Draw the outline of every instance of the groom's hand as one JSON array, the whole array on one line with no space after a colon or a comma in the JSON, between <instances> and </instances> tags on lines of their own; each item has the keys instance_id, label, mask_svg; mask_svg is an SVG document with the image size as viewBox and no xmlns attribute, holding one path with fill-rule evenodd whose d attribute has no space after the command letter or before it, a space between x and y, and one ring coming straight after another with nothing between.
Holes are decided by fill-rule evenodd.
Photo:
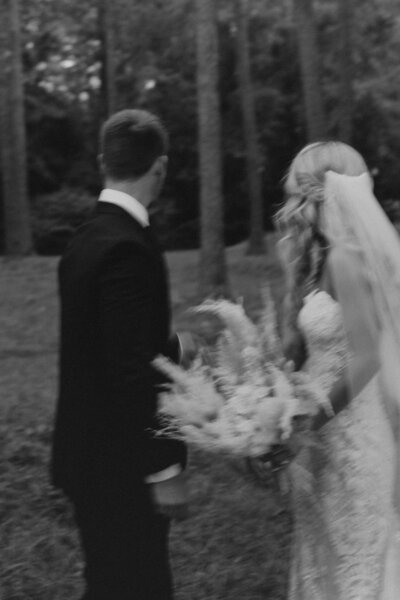
<instances>
[{"instance_id":1,"label":"groom's hand","mask_svg":"<svg viewBox=\"0 0 400 600\"><path fill-rule=\"evenodd\" d=\"M163 481L151 484L152 497L158 512L171 519L182 520L186 518L188 513L188 508L187 504L188 500L188 494L185 474L183 472L178 475Z\"/></svg>"},{"instance_id":2,"label":"groom's hand","mask_svg":"<svg viewBox=\"0 0 400 600\"><path fill-rule=\"evenodd\" d=\"M198 354L200 349L203 344L200 337L196 334L188 331L182 331L177 334L179 339L180 349L180 365L185 368L188 368Z\"/></svg>"}]
</instances>

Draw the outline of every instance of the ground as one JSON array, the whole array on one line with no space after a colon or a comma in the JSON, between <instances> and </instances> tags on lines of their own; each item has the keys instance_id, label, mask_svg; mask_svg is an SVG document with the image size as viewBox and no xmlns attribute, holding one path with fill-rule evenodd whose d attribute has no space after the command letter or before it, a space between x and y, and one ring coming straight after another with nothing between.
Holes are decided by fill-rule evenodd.
<instances>
[{"instance_id":1,"label":"ground","mask_svg":"<svg viewBox=\"0 0 400 600\"><path fill-rule=\"evenodd\" d=\"M4 600L72 600L79 597L82 587L82 561L73 520L68 504L48 484L49 447L57 387L58 303L56 288L57 258L32 257L18 260L0 259L0 438L0 535L2 550L0 557L0 597ZM186 521L172 525L171 550L177 600L284 600L290 535L290 514L271 490L256 483L240 461L208 456L192 451L189 464L190 516ZM282 282L274 251L274 239L269 237L267 255L260 257L246 257L244 244L228 249L229 276L233 297L242 298L247 311L255 318L260 307L261 286L269 282L276 297L280 297ZM197 251L170 252L167 257L170 270L175 327L194 327L203 334L212 336L214 324L209 321L196 321L186 309L197 301Z\"/></svg>"}]
</instances>

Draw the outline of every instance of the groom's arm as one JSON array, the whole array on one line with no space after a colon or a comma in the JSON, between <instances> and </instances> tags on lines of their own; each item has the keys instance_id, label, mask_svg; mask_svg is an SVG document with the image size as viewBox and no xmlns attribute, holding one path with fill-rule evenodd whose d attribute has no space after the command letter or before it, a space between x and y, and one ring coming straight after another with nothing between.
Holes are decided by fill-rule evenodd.
<instances>
[{"instance_id":1,"label":"groom's arm","mask_svg":"<svg viewBox=\"0 0 400 600\"><path fill-rule=\"evenodd\" d=\"M128 452L132 452L132 469L137 469L145 478L175 465L184 467L186 459L186 448L180 441L154 437L154 430L159 427L156 416L157 398L154 383L154 373L151 362L154 357L157 332L154 332L154 297L151 280L151 266L144 250L133 244L121 244L119 248L114 249L103 268L99 284L99 323L101 331L101 351L111 391L114 413L119 415L116 435L120 435Z\"/></svg>"},{"instance_id":2,"label":"groom's arm","mask_svg":"<svg viewBox=\"0 0 400 600\"><path fill-rule=\"evenodd\" d=\"M200 338L196 335L189 331L181 331L171 335L167 345L165 355L174 362L186 368L190 365L198 353L201 345Z\"/></svg>"},{"instance_id":3,"label":"groom's arm","mask_svg":"<svg viewBox=\"0 0 400 600\"><path fill-rule=\"evenodd\" d=\"M187 516L187 505L188 497L185 474L183 472L178 475L167 480L157 483L151 485L151 488L153 500L159 512L171 518L182 519Z\"/></svg>"},{"instance_id":4,"label":"groom's arm","mask_svg":"<svg viewBox=\"0 0 400 600\"><path fill-rule=\"evenodd\" d=\"M178 364L180 363L182 355L182 349L180 339L178 333L173 333L168 340L167 345L165 350L165 354L169 359Z\"/></svg>"}]
</instances>

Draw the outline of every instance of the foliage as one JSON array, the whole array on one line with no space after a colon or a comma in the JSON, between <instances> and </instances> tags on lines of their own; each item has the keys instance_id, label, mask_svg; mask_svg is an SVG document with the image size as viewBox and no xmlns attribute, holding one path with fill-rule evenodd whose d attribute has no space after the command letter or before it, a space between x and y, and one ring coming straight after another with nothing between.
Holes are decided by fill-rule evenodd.
<instances>
[{"instance_id":1,"label":"foliage","mask_svg":"<svg viewBox=\"0 0 400 600\"><path fill-rule=\"evenodd\" d=\"M40 254L61 254L74 231L88 219L94 210L96 199L83 189L77 189L63 188L56 192L35 197L33 205L33 220L34 238L36 251Z\"/></svg>"},{"instance_id":2,"label":"foliage","mask_svg":"<svg viewBox=\"0 0 400 600\"><path fill-rule=\"evenodd\" d=\"M355 76L354 89L355 98L354 121L354 145L365 157L370 168L378 174L375 180L377 195L383 200L388 197L398 196L400 178L397 166L397 158L400 147L400 140L398 124L400 116L399 108L400 70L398 64L398 58L400 54L400 20L398 16L400 5L399 0L375 0L366 6L361 0L357 0L353 8L355 17L353 21L353 56ZM337 134L338 118L337 114L339 81L338 64L338 47L335 43L338 33L337 6L334 0L320 3L320 14L321 44L324 57L324 75L325 95L330 117L330 129L333 135Z\"/></svg>"},{"instance_id":3,"label":"foliage","mask_svg":"<svg viewBox=\"0 0 400 600\"><path fill-rule=\"evenodd\" d=\"M67 0L33 0L22 4L28 152L31 197L55 191L65 186L81 187L94 195L101 184L96 161L98 128L104 116L102 76L102 38L96 0L80 3ZM113 7L118 42L116 83L119 106L141 106L161 114L171 134L171 155L165 195L173 209L169 216L168 229L180 231L198 221L197 122L195 71L194 3L187 0L133 2L126 0L114 0ZM281 180L292 157L305 141L304 123L298 59L291 1L279 2L252 0L249 18L252 73L255 93L266 228L271 226L271 214L281 198ZM399 15L400 0L374 0L368 3L355 0L353 31L355 74L354 144L366 158L370 167L377 171L376 183L377 195L383 199L398 196L400 177L397 161L400 149L399 105L400 73L398 58L400 54ZM220 0L219 5L220 78L221 113L223 121L223 167L226 229L229 238L231 228L236 230L234 240L247 237L248 201L245 172L245 159L235 50L237 30L231 0ZM315 0L321 55L324 94L331 137L338 131L338 17L336 0ZM180 243L180 234L167 244Z\"/></svg>"}]
</instances>

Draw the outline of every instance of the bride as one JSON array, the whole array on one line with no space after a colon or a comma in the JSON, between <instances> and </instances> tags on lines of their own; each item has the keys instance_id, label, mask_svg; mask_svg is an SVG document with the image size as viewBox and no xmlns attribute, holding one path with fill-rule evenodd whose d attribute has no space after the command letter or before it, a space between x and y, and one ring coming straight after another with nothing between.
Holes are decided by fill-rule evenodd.
<instances>
[{"instance_id":1,"label":"bride","mask_svg":"<svg viewBox=\"0 0 400 600\"><path fill-rule=\"evenodd\" d=\"M333 411L332 419L321 413L313 424L315 444L301 450L290 468L293 484L294 533L289 600L400 600L400 594L400 450L400 242L397 234L380 207L373 193L372 180L362 157L351 146L338 142L321 142L307 146L294 159L285 182L286 202L277 217L283 236L279 246L285 266L287 282L285 340L288 355L298 367L311 373L330 400ZM299 475L299 464L311 474L308 486Z\"/></svg>"}]
</instances>

